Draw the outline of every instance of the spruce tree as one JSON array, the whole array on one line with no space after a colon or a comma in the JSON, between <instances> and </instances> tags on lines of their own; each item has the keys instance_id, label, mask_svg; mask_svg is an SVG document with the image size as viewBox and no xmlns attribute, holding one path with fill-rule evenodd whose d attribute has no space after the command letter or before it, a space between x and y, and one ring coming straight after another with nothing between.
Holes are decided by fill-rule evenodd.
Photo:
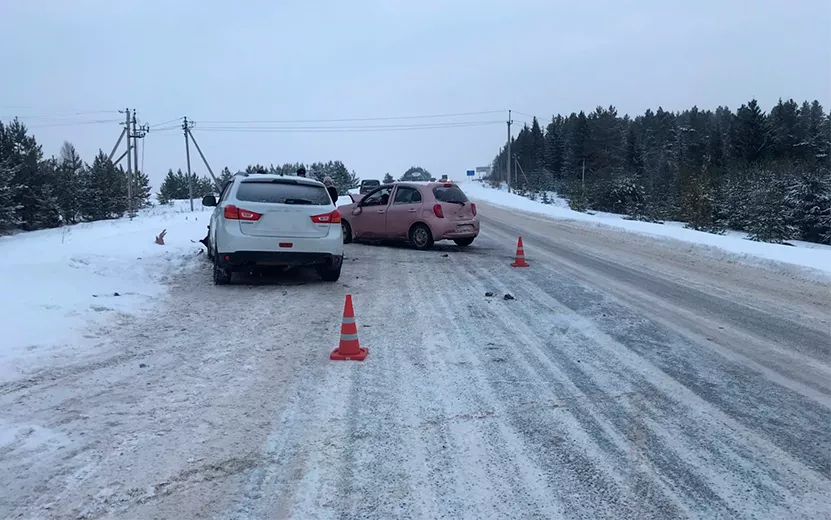
<instances>
[{"instance_id":1,"label":"spruce tree","mask_svg":"<svg viewBox=\"0 0 831 520\"><path fill-rule=\"evenodd\" d=\"M82 176L84 164L73 145L65 140L61 148L59 163L57 169L57 182L58 186L57 197L57 202L62 222L66 224L74 224L80 220L80 196Z\"/></svg>"}]
</instances>

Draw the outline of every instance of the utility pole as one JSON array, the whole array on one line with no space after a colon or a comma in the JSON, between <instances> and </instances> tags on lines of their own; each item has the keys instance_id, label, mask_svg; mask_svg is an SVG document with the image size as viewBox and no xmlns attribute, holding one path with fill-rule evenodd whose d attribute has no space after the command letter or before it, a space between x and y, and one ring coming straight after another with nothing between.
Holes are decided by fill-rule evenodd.
<instances>
[{"instance_id":1,"label":"utility pole","mask_svg":"<svg viewBox=\"0 0 831 520\"><path fill-rule=\"evenodd\" d=\"M213 181L216 187L218 193L221 191L222 187L219 182L210 166L200 148L190 129L193 125L192 121L187 131L187 133L195 146Z\"/></svg>"},{"instance_id":2,"label":"utility pole","mask_svg":"<svg viewBox=\"0 0 831 520\"><path fill-rule=\"evenodd\" d=\"M126 116L125 123L125 127L127 135L127 149L126 153L127 157L127 204L128 214L131 214L132 209L133 197L132 168L132 163L130 151L132 146L131 142L132 134L130 131L131 115L130 108L125 109Z\"/></svg>"},{"instance_id":3,"label":"utility pole","mask_svg":"<svg viewBox=\"0 0 831 520\"><path fill-rule=\"evenodd\" d=\"M509 110L507 125L508 132L507 153L507 181L508 193L512 192L511 191L511 165L512 161L511 146L511 127L512 123L511 116L511 110Z\"/></svg>"},{"instance_id":4,"label":"utility pole","mask_svg":"<svg viewBox=\"0 0 831 520\"><path fill-rule=\"evenodd\" d=\"M128 192L132 194L128 209L128 213L132 218L138 208L136 208L135 200L138 193L138 175L139 171L138 150L138 139L144 138L149 130L147 125L137 126L136 110L132 111L132 129L131 136L133 140L133 173L129 175L128 182Z\"/></svg>"},{"instance_id":5,"label":"utility pole","mask_svg":"<svg viewBox=\"0 0 831 520\"><path fill-rule=\"evenodd\" d=\"M189 147L189 132L192 122L188 123L186 115L183 120L183 126L182 124L186 148L187 173L188 177L188 186L190 202L190 210L194 212L193 195L193 180L191 170Z\"/></svg>"}]
</instances>

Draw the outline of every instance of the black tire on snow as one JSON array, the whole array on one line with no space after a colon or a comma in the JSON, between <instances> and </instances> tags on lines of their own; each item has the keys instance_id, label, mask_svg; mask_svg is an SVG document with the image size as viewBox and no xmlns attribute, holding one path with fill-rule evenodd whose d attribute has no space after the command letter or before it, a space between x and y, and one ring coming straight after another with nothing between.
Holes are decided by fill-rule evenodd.
<instances>
[{"instance_id":1,"label":"black tire on snow","mask_svg":"<svg viewBox=\"0 0 831 520\"><path fill-rule=\"evenodd\" d=\"M342 220L343 244L351 244L353 240L351 226L346 220Z\"/></svg>"},{"instance_id":2,"label":"black tire on snow","mask_svg":"<svg viewBox=\"0 0 831 520\"><path fill-rule=\"evenodd\" d=\"M218 255L215 251L213 261L213 281L215 285L226 285L231 282L232 274L230 270L226 268L222 268L219 264Z\"/></svg>"},{"instance_id":3,"label":"black tire on snow","mask_svg":"<svg viewBox=\"0 0 831 520\"><path fill-rule=\"evenodd\" d=\"M431 230L425 224L419 223L411 227L409 234L409 239L411 244L418 250L426 250L431 248L434 243Z\"/></svg>"},{"instance_id":4,"label":"black tire on snow","mask_svg":"<svg viewBox=\"0 0 831 520\"><path fill-rule=\"evenodd\" d=\"M473 236L468 238L463 238L457 239L453 239L457 246L465 247L471 245L474 240Z\"/></svg>"},{"instance_id":5,"label":"black tire on snow","mask_svg":"<svg viewBox=\"0 0 831 520\"><path fill-rule=\"evenodd\" d=\"M335 282L339 280L341 273L343 263L342 259L340 263L337 267L321 267L317 270L319 274L323 281L330 282Z\"/></svg>"}]
</instances>

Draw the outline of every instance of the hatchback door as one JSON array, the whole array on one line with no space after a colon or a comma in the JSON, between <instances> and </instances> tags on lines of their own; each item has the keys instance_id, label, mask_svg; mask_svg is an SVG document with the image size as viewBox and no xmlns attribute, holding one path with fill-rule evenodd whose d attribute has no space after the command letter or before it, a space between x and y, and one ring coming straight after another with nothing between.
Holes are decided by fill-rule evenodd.
<instances>
[{"instance_id":1,"label":"hatchback door","mask_svg":"<svg viewBox=\"0 0 831 520\"><path fill-rule=\"evenodd\" d=\"M433 193L438 203L442 206L442 210L445 218L451 221L463 222L475 220L475 205L469 200L461 189L456 185L451 183L447 183L442 185L433 187Z\"/></svg>"},{"instance_id":2,"label":"hatchback door","mask_svg":"<svg viewBox=\"0 0 831 520\"><path fill-rule=\"evenodd\" d=\"M241 182L233 199L238 204L240 232L246 235L262 237L316 238L327 236L331 227L328 216L336 210L324 186L288 178L282 179L249 179ZM229 211L227 206L224 211Z\"/></svg>"}]
</instances>

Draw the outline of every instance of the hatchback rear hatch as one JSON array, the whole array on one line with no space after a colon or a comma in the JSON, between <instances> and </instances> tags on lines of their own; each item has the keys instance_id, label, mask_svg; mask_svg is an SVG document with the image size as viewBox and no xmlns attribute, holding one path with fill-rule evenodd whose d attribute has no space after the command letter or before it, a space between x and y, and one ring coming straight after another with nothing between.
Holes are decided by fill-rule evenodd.
<instances>
[{"instance_id":1,"label":"hatchback rear hatch","mask_svg":"<svg viewBox=\"0 0 831 520\"><path fill-rule=\"evenodd\" d=\"M457 221L472 220L475 216L475 206L466 196L459 186L450 182L433 187L433 193L438 203L442 206L442 210L445 218L452 221Z\"/></svg>"},{"instance_id":2,"label":"hatchback rear hatch","mask_svg":"<svg viewBox=\"0 0 831 520\"><path fill-rule=\"evenodd\" d=\"M264 237L282 237L313 238L326 236L330 229L331 214L336 210L324 186L292 178L268 179L254 179L241 181L235 196L240 207L240 230L244 235ZM243 209L251 214L243 214Z\"/></svg>"}]
</instances>

